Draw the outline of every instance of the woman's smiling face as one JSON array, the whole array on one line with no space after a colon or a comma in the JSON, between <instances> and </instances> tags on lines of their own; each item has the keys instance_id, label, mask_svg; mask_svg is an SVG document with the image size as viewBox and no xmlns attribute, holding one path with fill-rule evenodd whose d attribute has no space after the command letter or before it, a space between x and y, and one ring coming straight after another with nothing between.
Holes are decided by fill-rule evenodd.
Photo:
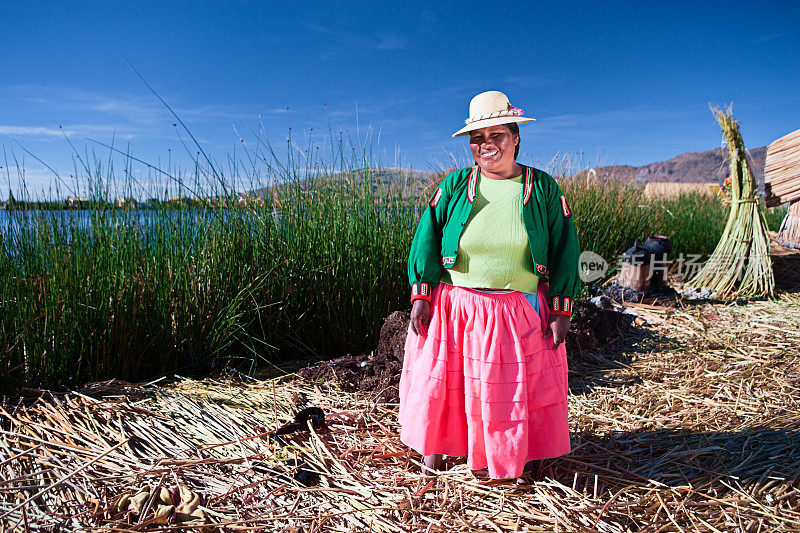
<instances>
[{"instance_id":1,"label":"woman's smiling face","mask_svg":"<svg viewBox=\"0 0 800 533\"><path fill-rule=\"evenodd\" d=\"M493 173L501 173L515 164L515 148L519 141L519 137L512 133L505 125L498 125L471 131L470 133L470 145L473 157L482 170Z\"/></svg>"}]
</instances>

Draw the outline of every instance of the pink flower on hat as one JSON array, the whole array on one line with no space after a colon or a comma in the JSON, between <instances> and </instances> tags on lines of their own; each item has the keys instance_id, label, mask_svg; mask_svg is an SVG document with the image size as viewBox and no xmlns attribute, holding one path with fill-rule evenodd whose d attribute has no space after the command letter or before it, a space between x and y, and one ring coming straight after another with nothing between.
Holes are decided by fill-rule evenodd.
<instances>
[{"instance_id":1,"label":"pink flower on hat","mask_svg":"<svg viewBox=\"0 0 800 533\"><path fill-rule=\"evenodd\" d=\"M507 109L509 111L516 115L520 116L524 115L524 110L520 108L513 106L509 103Z\"/></svg>"}]
</instances>

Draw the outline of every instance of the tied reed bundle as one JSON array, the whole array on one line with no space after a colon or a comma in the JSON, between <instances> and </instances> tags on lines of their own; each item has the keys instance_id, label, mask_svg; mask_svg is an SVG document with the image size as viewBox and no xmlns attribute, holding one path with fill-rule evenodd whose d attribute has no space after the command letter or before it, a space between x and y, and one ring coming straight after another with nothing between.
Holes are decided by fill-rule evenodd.
<instances>
[{"instance_id":1,"label":"tied reed bundle","mask_svg":"<svg viewBox=\"0 0 800 533\"><path fill-rule=\"evenodd\" d=\"M713 113L725 136L729 152L732 201L727 223L719 242L709 259L689 284L698 287L706 287L722 297L751 297L772 296L774 291L774 278L770 255L770 246L766 223L760 208L754 176L747 159L738 121L733 118L731 109L712 108Z\"/></svg>"}]
</instances>

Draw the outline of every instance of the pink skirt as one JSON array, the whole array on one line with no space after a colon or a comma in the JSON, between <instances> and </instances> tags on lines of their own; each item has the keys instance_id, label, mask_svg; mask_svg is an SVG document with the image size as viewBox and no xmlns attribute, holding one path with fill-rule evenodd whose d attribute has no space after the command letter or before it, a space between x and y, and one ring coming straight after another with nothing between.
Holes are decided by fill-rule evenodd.
<instances>
[{"instance_id":1,"label":"pink skirt","mask_svg":"<svg viewBox=\"0 0 800 533\"><path fill-rule=\"evenodd\" d=\"M423 455L438 453L453 456L467 456L470 469L488 468L490 477L497 479L518 477L527 461L558 456L570 452L567 400L567 372L566 349L563 344L553 351L552 338L544 339L543 331L548 319L547 284L540 283L538 293L540 316L521 292L487 293L439 283L432 294L431 322L426 335L415 335L410 329L406 340L404 364L400 382L400 405L401 441Z\"/></svg>"}]
</instances>

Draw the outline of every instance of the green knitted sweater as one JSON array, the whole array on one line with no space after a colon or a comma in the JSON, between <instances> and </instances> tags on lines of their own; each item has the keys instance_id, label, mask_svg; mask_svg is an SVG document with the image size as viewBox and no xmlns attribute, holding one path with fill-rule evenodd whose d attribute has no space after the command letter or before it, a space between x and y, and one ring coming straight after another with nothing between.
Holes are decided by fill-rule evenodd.
<instances>
[{"instance_id":1,"label":"green knitted sweater","mask_svg":"<svg viewBox=\"0 0 800 533\"><path fill-rule=\"evenodd\" d=\"M539 277L534 272L528 235L523 221L521 196L523 185L522 175L515 178L502 180L484 179L479 182L473 207L459 240L457 258L451 269L442 269L441 282L463 287L480 288L509 289L529 293L536 292Z\"/></svg>"}]
</instances>

